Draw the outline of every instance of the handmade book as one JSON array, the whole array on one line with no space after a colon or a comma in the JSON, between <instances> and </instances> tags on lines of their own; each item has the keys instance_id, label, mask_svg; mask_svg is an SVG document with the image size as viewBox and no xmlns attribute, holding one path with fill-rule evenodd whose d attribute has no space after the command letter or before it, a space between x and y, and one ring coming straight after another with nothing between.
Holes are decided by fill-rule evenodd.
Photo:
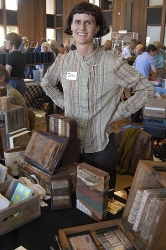
<instances>
[{"instance_id":1,"label":"handmade book","mask_svg":"<svg viewBox=\"0 0 166 250\"><path fill-rule=\"evenodd\" d=\"M141 230L141 235L145 240L149 240L152 234L153 229L155 226L162 210L164 206L166 199L164 198L156 198L152 199L147 213Z\"/></svg>"},{"instance_id":2,"label":"handmade book","mask_svg":"<svg viewBox=\"0 0 166 250\"><path fill-rule=\"evenodd\" d=\"M63 138L53 134L46 132L38 130L37 131L33 133L25 151L25 158L27 162L43 170L47 171L47 173L54 174L60 164L65 153L68 147L69 142L69 138Z\"/></svg>"},{"instance_id":3,"label":"handmade book","mask_svg":"<svg viewBox=\"0 0 166 250\"><path fill-rule=\"evenodd\" d=\"M9 110L10 108L10 97L8 96L1 96L0 99L0 110Z\"/></svg>"},{"instance_id":4,"label":"handmade book","mask_svg":"<svg viewBox=\"0 0 166 250\"><path fill-rule=\"evenodd\" d=\"M17 134L22 132L27 131L27 128L22 128L8 133L6 133L7 145L9 149L10 143L10 137Z\"/></svg>"},{"instance_id":5,"label":"handmade book","mask_svg":"<svg viewBox=\"0 0 166 250\"><path fill-rule=\"evenodd\" d=\"M108 202L108 212L113 213L111 214L116 214L120 211L125 207L125 204L121 202L116 200L113 198Z\"/></svg>"},{"instance_id":6,"label":"handmade book","mask_svg":"<svg viewBox=\"0 0 166 250\"><path fill-rule=\"evenodd\" d=\"M60 209L71 208L72 204L71 202L71 198L70 181L69 176L51 176L51 181L50 179L51 185L51 209L54 210Z\"/></svg>"},{"instance_id":7,"label":"handmade book","mask_svg":"<svg viewBox=\"0 0 166 250\"><path fill-rule=\"evenodd\" d=\"M22 184L18 182L18 183L11 198L11 204L14 204L24 200L30 197L31 195L32 197L33 192L34 191L30 189Z\"/></svg>"},{"instance_id":8,"label":"handmade book","mask_svg":"<svg viewBox=\"0 0 166 250\"><path fill-rule=\"evenodd\" d=\"M141 201L138 212L137 211L136 219L133 225L133 230L137 232L140 231L141 231L142 227L143 224L148 210L150 205L151 200L154 198L166 198L166 189L164 188L160 189L148 189L144 190L143 195L141 199Z\"/></svg>"},{"instance_id":9,"label":"handmade book","mask_svg":"<svg viewBox=\"0 0 166 250\"><path fill-rule=\"evenodd\" d=\"M31 131L30 131L26 129L25 131L20 131L19 133L19 131L16 133L12 135L11 136L9 132L8 135L8 143L9 141L8 148L10 149L18 147L20 147L24 149L26 149L27 146L32 134Z\"/></svg>"},{"instance_id":10,"label":"handmade book","mask_svg":"<svg viewBox=\"0 0 166 250\"><path fill-rule=\"evenodd\" d=\"M136 220L136 216L139 209L140 204L143 194L143 190L137 190L134 200L134 201L131 208L128 218L128 222L132 224L134 224L135 220Z\"/></svg>"},{"instance_id":11,"label":"handmade book","mask_svg":"<svg viewBox=\"0 0 166 250\"><path fill-rule=\"evenodd\" d=\"M15 179L13 177L8 188L5 194L5 196L7 199L11 200L11 198L18 184L18 181Z\"/></svg>"},{"instance_id":12,"label":"handmade book","mask_svg":"<svg viewBox=\"0 0 166 250\"><path fill-rule=\"evenodd\" d=\"M7 173L7 167L6 167L1 164L0 165L0 183L3 183L5 180Z\"/></svg>"},{"instance_id":13,"label":"handmade book","mask_svg":"<svg viewBox=\"0 0 166 250\"><path fill-rule=\"evenodd\" d=\"M9 206L10 202L6 197L1 194L0 195L0 210L7 208Z\"/></svg>"}]
</instances>

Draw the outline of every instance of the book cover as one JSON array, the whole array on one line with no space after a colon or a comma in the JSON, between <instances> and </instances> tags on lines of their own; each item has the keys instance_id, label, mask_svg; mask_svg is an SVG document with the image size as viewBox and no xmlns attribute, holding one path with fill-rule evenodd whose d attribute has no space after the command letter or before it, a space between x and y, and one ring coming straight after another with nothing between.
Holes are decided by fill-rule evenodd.
<instances>
[{"instance_id":1,"label":"book cover","mask_svg":"<svg viewBox=\"0 0 166 250\"><path fill-rule=\"evenodd\" d=\"M5 181L7 173L7 167L3 166L4 165L0 164L0 183L3 183Z\"/></svg>"},{"instance_id":2,"label":"book cover","mask_svg":"<svg viewBox=\"0 0 166 250\"><path fill-rule=\"evenodd\" d=\"M14 192L17 185L18 185L18 181L17 180L13 178L11 181L11 182L5 194L5 197L10 200L11 200L11 198Z\"/></svg>"},{"instance_id":3,"label":"book cover","mask_svg":"<svg viewBox=\"0 0 166 250\"><path fill-rule=\"evenodd\" d=\"M1 194L0 195L0 210L7 208L9 206L10 202L6 197Z\"/></svg>"},{"instance_id":4,"label":"book cover","mask_svg":"<svg viewBox=\"0 0 166 250\"><path fill-rule=\"evenodd\" d=\"M18 182L18 183L11 198L11 204L13 204L14 202L14 204L24 200L30 197L31 195L32 197L33 192L34 191L30 189L22 184Z\"/></svg>"},{"instance_id":5,"label":"book cover","mask_svg":"<svg viewBox=\"0 0 166 250\"><path fill-rule=\"evenodd\" d=\"M27 130L26 131L20 132L9 137L9 148L11 149L16 147L20 147L24 149L25 149L31 137L31 132Z\"/></svg>"},{"instance_id":6,"label":"book cover","mask_svg":"<svg viewBox=\"0 0 166 250\"><path fill-rule=\"evenodd\" d=\"M148 189L144 190L143 195L141 199L141 201L138 212L137 211L136 219L133 225L133 230L137 232L140 231L141 231L142 227L143 224L147 213L152 199L155 198L166 198L166 189L164 188L160 189Z\"/></svg>"},{"instance_id":7,"label":"book cover","mask_svg":"<svg viewBox=\"0 0 166 250\"><path fill-rule=\"evenodd\" d=\"M108 212L113 213L111 214L116 214L120 211L125 207L125 204L121 202L116 200L113 198L108 202Z\"/></svg>"},{"instance_id":8,"label":"book cover","mask_svg":"<svg viewBox=\"0 0 166 250\"><path fill-rule=\"evenodd\" d=\"M17 134L22 132L27 131L27 128L23 128L16 130L9 133L6 133L7 145L9 149L10 147L10 137Z\"/></svg>"}]
</instances>

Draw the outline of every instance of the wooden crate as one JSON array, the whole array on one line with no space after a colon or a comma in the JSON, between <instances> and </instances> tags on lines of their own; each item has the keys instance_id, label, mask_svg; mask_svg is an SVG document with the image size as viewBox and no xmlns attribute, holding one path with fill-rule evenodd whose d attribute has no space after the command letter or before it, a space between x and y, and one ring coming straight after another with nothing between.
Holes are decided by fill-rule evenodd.
<instances>
[{"instance_id":1,"label":"wooden crate","mask_svg":"<svg viewBox=\"0 0 166 250\"><path fill-rule=\"evenodd\" d=\"M132 184L128 199L121 219L115 220L110 220L103 222L95 223L87 225L82 226L63 229L59 229L59 238L61 243L62 249L68 249L68 250L72 249L69 239L70 237L84 234L85 233L89 234L95 244L96 249L104 250L105 249L103 245L97 236L96 233L97 230L105 230L107 229L111 231L115 226L121 229L124 234L129 240L134 248L132 249L141 250L166 250L166 200L164 206L152 234L152 238L150 242L147 241L142 238L139 232L134 232L131 225L128 221L128 216L132 206L136 193L138 189L149 189L166 188L166 162L157 162L145 160L140 160L137 166L137 168Z\"/></svg>"},{"instance_id":2,"label":"wooden crate","mask_svg":"<svg viewBox=\"0 0 166 250\"><path fill-rule=\"evenodd\" d=\"M38 195L33 195L33 196L23 201L13 205L12 206L7 208L0 211L0 235L2 235L17 228L30 221L40 216L41 214L40 202L39 197ZM11 181L5 181L4 183L0 184L0 192L3 196L5 194L9 186Z\"/></svg>"}]
</instances>

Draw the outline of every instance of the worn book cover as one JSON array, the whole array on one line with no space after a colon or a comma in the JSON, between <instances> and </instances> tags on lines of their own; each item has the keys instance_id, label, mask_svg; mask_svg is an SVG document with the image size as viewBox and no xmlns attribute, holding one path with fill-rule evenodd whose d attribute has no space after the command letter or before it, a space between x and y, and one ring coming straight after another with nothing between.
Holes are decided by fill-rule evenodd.
<instances>
[{"instance_id":1,"label":"worn book cover","mask_svg":"<svg viewBox=\"0 0 166 250\"><path fill-rule=\"evenodd\" d=\"M3 166L4 165L0 164L0 183L3 183L5 181L7 173L7 167Z\"/></svg>"},{"instance_id":2,"label":"worn book cover","mask_svg":"<svg viewBox=\"0 0 166 250\"><path fill-rule=\"evenodd\" d=\"M0 195L0 210L7 208L9 206L10 202L6 197L1 194Z\"/></svg>"},{"instance_id":3,"label":"worn book cover","mask_svg":"<svg viewBox=\"0 0 166 250\"><path fill-rule=\"evenodd\" d=\"M32 197L33 192L34 191L30 189L22 184L18 182L18 183L11 198L11 204L13 204L14 202L14 204L24 200L30 197L31 195Z\"/></svg>"},{"instance_id":4,"label":"worn book cover","mask_svg":"<svg viewBox=\"0 0 166 250\"><path fill-rule=\"evenodd\" d=\"M121 202L116 200L113 198L108 202L108 212L113 213L111 214L116 214L120 211L125 207L125 204Z\"/></svg>"},{"instance_id":5,"label":"worn book cover","mask_svg":"<svg viewBox=\"0 0 166 250\"><path fill-rule=\"evenodd\" d=\"M16 148L16 147L20 147L24 149L26 149L27 146L32 134L31 133L29 130L24 130L26 131L18 132L18 133L13 135L9 137L9 149Z\"/></svg>"}]
</instances>

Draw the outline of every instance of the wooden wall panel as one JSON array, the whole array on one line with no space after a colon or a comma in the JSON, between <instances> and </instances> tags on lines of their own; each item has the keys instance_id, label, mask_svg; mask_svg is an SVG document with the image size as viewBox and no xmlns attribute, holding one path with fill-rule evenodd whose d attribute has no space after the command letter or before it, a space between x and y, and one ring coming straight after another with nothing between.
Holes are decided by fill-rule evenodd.
<instances>
[{"instance_id":1,"label":"wooden wall panel","mask_svg":"<svg viewBox=\"0 0 166 250\"><path fill-rule=\"evenodd\" d=\"M29 38L34 38L39 41L41 37L46 37L46 0L18 0L18 18L19 32L22 36L26 36ZM114 0L113 4L112 19L112 31L117 32L117 31L125 29L126 11L126 3L131 1L132 5L131 28L131 32L139 32L139 39L144 45L146 41L146 26L147 12L148 0ZM80 0L63 0L63 26L65 26L67 16L70 10L76 3L80 2ZM166 8L166 0L163 0L163 8L161 26L161 34L160 41L162 42L164 39L165 24ZM65 38L71 37L65 34L63 36L63 43L65 42ZM100 0L100 3L104 0ZM84 0L87 2L89 0Z\"/></svg>"},{"instance_id":2,"label":"wooden wall panel","mask_svg":"<svg viewBox=\"0 0 166 250\"><path fill-rule=\"evenodd\" d=\"M37 40L40 40L41 37L45 37L46 35L46 0L34 0L36 1L30 0L18 0L18 20L19 32L21 36L26 36L29 38L33 38Z\"/></svg>"},{"instance_id":3,"label":"wooden wall panel","mask_svg":"<svg viewBox=\"0 0 166 250\"><path fill-rule=\"evenodd\" d=\"M112 31L116 32L120 30L124 30L125 29L126 11L126 4L127 2L131 2L132 3L132 7L131 26L131 32L138 32L139 34L139 40L143 43L145 44L146 40L145 33L146 35L146 20L147 12L148 0L116 0L115 2L114 0L113 13L113 20ZM120 15L117 14L120 13Z\"/></svg>"}]
</instances>

